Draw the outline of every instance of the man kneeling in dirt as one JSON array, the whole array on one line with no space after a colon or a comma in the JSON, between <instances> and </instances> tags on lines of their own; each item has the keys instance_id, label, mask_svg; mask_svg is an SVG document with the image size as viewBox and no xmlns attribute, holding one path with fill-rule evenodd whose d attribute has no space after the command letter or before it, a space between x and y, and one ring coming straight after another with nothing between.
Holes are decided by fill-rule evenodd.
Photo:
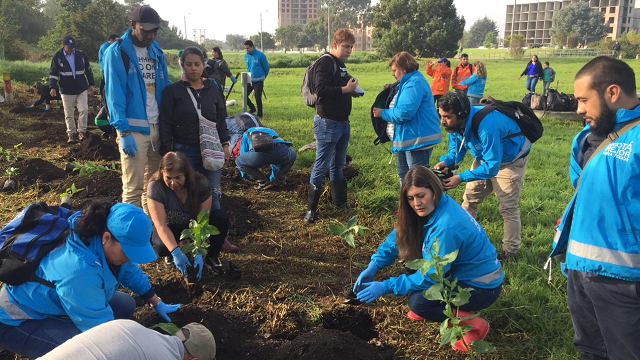
<instances>
[{"instance_id":1,"label":"man kneeling in dirt","mask_svg":"<svg viewBox=\"0 0 640 360\"><path fill-rule=\"evenodd\" d=\"M206 360L214 360L216 353L216 345L214 337L206 327L197 323L191 323L181 328L172 336L162 334L154 330L149 329L132 320L114 320L95 327L72 338L39 359L48 360L59 360L73 359L96 360L125 359L131 360L142 359L164 359L187 360L193 359Z\"/></svg>"},{"instance_id":2,"label":"man kneeling in dirt","mask_svg":"<svg viewBox=\"0 0 640 360\"><path fill-rule=\"evenodd\" d=\"M238 156L235 160L236 165L244 178L253 179L257 181L256 189L263 189L277 182L282 182L284 178L291 168L296 158L296 153L291 147L293 143L281 139L275 131L269 128L263 127L253 127L245 131L242 138L234 148L232 152L232 156ZM270 165L272 170L271 175L268 177L261 172L258 168Z\"/></svg>"}]
</instances>

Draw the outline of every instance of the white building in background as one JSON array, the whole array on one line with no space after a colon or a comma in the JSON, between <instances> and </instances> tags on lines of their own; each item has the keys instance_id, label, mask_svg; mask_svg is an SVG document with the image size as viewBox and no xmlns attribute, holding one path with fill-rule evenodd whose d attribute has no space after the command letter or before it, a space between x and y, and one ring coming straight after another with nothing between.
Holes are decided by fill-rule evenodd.
<instances>
[{"instance_id":1,"label":"white building in background","mask_svg":"<svg viewBox=\"0 0 640 360\"><path fill-rule=\"evenodd\" d=\"M281 27L294 24L299 24L303 26L309 21L313 19L317 16L317 12L320 8L321 4L321 0L278 0L278 27Z\"/></svg>"},{"instance_id":2,"label":"white building in background","mask_svg":"<svg viewBox=\"0 0 640 360\"><path fill-rule=\"evenodd\" d=\"M510 5L506 6L505 37L515 33L524 36L527 44L551 45L552 41L550 32L553 14L564 6L583 1L589 3L590 7L598 9L604 16L605 24L609 26L609 31L606 36L611 39L617 39L623 32L631 30L640 31L640 10L634 0L565 0L561 1L548 1Z\"/></svg>"}]
</instances>

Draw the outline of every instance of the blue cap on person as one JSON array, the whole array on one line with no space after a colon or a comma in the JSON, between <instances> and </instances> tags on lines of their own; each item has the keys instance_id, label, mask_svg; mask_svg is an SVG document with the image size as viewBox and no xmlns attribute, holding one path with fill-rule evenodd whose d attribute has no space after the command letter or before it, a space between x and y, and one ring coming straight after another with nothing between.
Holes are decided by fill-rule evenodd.
<instances>
[{"instance_id":1,"label":"blue cap on person","mask_svg":"<svg viewBox=\"0 0 640 360\"><path fill-rule=\"evenodd\" d=\"M76 47L76 40L71 36L68 35L64 37L62 41L64 46L65 45L74 48Z\"/></svg>"},{"instance_id":2,"label":"blue cap on person","mask_svg":"<svg viewBox=\"0 0 640 360\"><path fill-rule=\"evenodd\" d=\"M149 217L145 214L141 208L131 204L125 203L117 203L111 207L110 212L107 218L107 228L120 244L124 253L132 262L139 263L146 263L151 262L157 259L156 254L150 242L152 227L152 223Z\"/></svg>"},{"instance_id":3,"label":"blue cap on person","mask_svg":"<svg viewBox=\"0 0 640 360\"><path fill-rule=\"evenodd\" d=\"M446 62L448 59L446 57L442 57L438 62L439 63Z\"/></svg>"}]
</instances>

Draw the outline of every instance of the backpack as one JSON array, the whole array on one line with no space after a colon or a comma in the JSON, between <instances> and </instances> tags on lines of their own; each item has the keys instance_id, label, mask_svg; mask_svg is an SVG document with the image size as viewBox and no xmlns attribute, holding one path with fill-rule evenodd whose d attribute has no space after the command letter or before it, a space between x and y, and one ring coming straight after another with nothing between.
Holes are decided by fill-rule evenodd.
<instances>
[{"instance_id":1,"label":"backpack","mask_svg":"<svg viewBox=\"0 0 640 360\"><path fill-rule=\"evenodd\" d=\"M314 91L315 85L313 82L313 78L315 66L323 57L328 56L332 59L334 67L334 75L337 70L337 65L335 61L331 55L328 53L323 55L306 68L301 87L301 94L306 105L310 107L315 107L317 100L317 96Z\"/></svg>"},{"instance_id":2,"label":"backpack","mask_svg":"<svg viewBox=\"0 0 640 360\"><path fill-rule=\"evenodd\" d=\"M523 98L521 101L521 103L528 107L531 107L531 101L532 93L527 93Z\"/></svg>"},{"instance_id":3,"label":"backpack","mask_svg":"<svg viewBox=\"0 0 640 360\"><path fill-rule=\"evenodd\" d=\"M207 59L205 62L204 72L203 76L204 74L208 78L212 77L212 75L218 71L219 71L219 65L217 61L213 59Z\"/></svg>"},{"instance_id":4,"label":"backpack","mask_svg":"<svg viewBox=\"0 0 640 360\"><path fill-rule=\"evenodd\" d=\"M567 111L576 111L577 109L578 104L577 100L573 94L559 93L560 99L566 110Z\"/></svg>"},{"instance_id":5,"label":"backpack","mask_svg":"<svg viewBox=\"0 0 640 360\"><path fill-rule=\"evenodd\" d=\"M553 89L549 89L548 91L546 104L547 108L547 110L552 111L568 111L567 106L563 102L559 92L558 91Z\"/></svg>"},{"instance_id":6,"label":"backpack","mask_svg":"<svg viewBox=\"0 0 640 360\"><path fill-rule=\"evenodd\" d=\"M258 118L252 114L247 112L239 113L234 115L234 119L236 123L240 128L243 132L253 127L262 127L262 125Z\"/></svg>"},{"instance_id":7,"label":"backpack","mask_svg":"<svg viewBox=\"0 0 640 360\"><path fill-rule=\"evenodd\" d=\"M480 123L491 110L496 110L516 121L521 130L520 132L508 135L505 139L523 135L532 143L538 140L543 135L543 126L541 122L531 109L520 102L514 101L502 101L494 99L490 96L482 100L484 107L473 116L472 121L472 130L476 137L478 137L478 130Z\"/></svg>"},{"instance_id":8,"label":"backpack","mask_svg":"<svg viewBox=\"0 0 640 360\"><path fill-rule=\"evenodd\" d=\"M9 285L20 285L26 282L34 281L55 289L54 284L35 275L36 270L42 258L65 241L69 226L67 220L73 212L62 206L48 206L43 202L37 202L29 205L0 230L0 281Z\"/></svg>"},{"instance_id":9,"label":"backpack","mask_svg":"<svg viewBox=\"0 0 640 360\"><path fill-rule=\"evenodd\" d=\"M260 131L252 131L249 135L249 137L252 147L255 152L267 152L275 148L275 143L274 141L275 137L268 133Z\"/></svg>"},{"instance_id":10,"label":"backpack","mask_svg":"<svg viewBox=\"0 0 640 360\"><path fill-rule=\"evenodd\" d=\"M530 108L534 110L544 110L546 106L546 96L544 95L536 94L532 94L530 100Z\"/></svg>"},{"instance_id":11,"label":"backpack","mask_svg":"<svg viewBox=\"0 0 640 360\"><path fill-rule=\"evenodd\" d=\"M381 143L385 143L391 141L388 135L387 130L389 123L381 118L373 116L373 108L379 108L388 109L391 102L397 93L398 89L397 83L390 86L379 93L376 98L371 108L372 111L370 112L373 129L377 136L373 143L377 145Z\"/></svg>"}]
</instances>

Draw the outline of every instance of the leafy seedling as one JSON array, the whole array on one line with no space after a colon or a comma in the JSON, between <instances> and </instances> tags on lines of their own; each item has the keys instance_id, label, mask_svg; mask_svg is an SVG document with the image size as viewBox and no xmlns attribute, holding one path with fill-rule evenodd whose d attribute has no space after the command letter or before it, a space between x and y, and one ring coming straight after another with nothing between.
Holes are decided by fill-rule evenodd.
<instances>
[{"instance_id":1,"label":"leafy seedling","mask_svg":"<svg viewBox=\"0 0 640 360\"><path fill-rule=\"evenodd\" d=\"M148 327L157 331L158 331L167 335L173 335L177 333L180 329L178 326L172 323L159 323Z\"/></svg>"},{"instance_id":2,"label":"leafy seedling","mask_svg":"<svg viewBox=\"0 0 640 360\"><path fill-rule=\"evenodd\" d=\"M73 161L73 168L72 172L78 171L80 176L91 176L98 172L110 171L114 171L119 172L114 162L112 162L110 166L99 165L92 161L88 161L83 164L77 161Z\"/></svg>"},{"instance_id":3,"label":"leafy seedling","mask_svg":"<svg viewBox=\"0 0 640 360\"><path fill-rule=\"evenodd\" d=\"M214 226L209 223L209 211L202 209L195 220L191 218L188 229L184 229L181 233L180 240L188 239L192 240L182 247L182 252L186 255L190 255L194 256L198 254L205 256L207 255L209 244L208 240L210 236L220 234L220 231Z\"/></svg>"},{"instance_id":4,"label":"leafy seedling","mask_svg":"<svg viewBox=\"0 0 640 360\"><path fill-rule=\"evenodd\" d=\"M365 236L365 230L368 230L368 228L363 226L357 225L358 218L356 214L348 221L346 225L343 225L340 223L337 225L332 224L328 225L328 229L335 235L342 237L350 248L350 264L350 273L351 283L353 283L353 277L352 273L353 265L353 257L357 254L354 249L355 249L355 236Z\"/></svg>"},{"instance_id":5,"label":"leafy seedling","mask_svg":"<svg viewBox=\"0 0 640 360\"><path fill-rule=\"evenodd\" d=\"M410 269L419 270L423 276L428 275L434 283L431 287L423 292L423 296L429 300L434 301L440 301L445 303L445 309L443 312L447 318L442 322L440 329L441 338L439 346L447 344L452 345L461 340L466 348L471 359L478 359L478 354L495 352L496 350L494 346L483 340L477 340L467 344L462 336L472 328L470 325L461 325L461 322L473 319L479 315L477 314L467 317L460 317L457 315L460 307L468 303L471 296L471 292L474 288L464 288L459 285L457 279L450 280L445 275L445 266L453 262L458 257L458 250L457 250L440 257L438 240L437 237L430 250L431 260L421 259L417 259L409 262L405 265ZM453 310L455 308L455 315Z\"/></svg>"},{"instance_id":6,"label":"leafy seedling","mask_svg":"<svg viewBox=\"0 0 640 360\"><path fill-rule=\"evenodd\" d=\"M9 167L4 171L4 175L8 177L9 180L12 180L11 179L19 174L19 169L15 167Z\"/></svg>"},{"instance_id":7,"label":"leafy seedling","mask_svg":"<svg viewBox=\"0 0 640 360\"><path fill-rule=\"evenodd\" d=\"M62 193L60 195L61 198L67 197L71 198L77 193L85 189L83 188L77 188L75 185L75 183L71 183L73 184Z\"/></svg>"},{"instance_id":8,"label":"leafy seedling","mask_svg":"<svg viewBox=\"0 0 640 360\"><path fill-rule=\"evenodd\" d=\"M17 160L20 155L20 154L18 150L22 145L22 143L18 143L13 146L13 150L10 149L6 149L0 146L0 160L6 161L8 162Z\"/></svg>"}]
</instances>

